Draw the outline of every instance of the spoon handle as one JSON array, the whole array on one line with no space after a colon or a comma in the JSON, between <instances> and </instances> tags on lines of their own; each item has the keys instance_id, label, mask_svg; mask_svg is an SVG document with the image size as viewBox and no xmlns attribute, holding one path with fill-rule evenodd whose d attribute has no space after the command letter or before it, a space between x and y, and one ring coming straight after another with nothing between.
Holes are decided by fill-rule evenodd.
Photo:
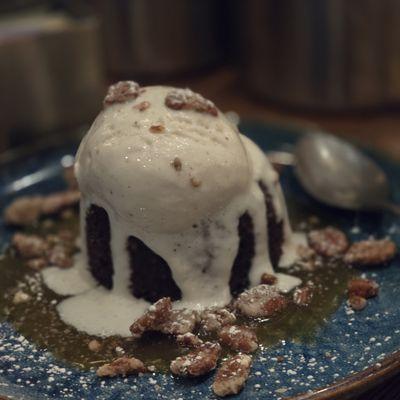
<instances>
[{"instance_id":1,"label":"spoon handle","mask_svg":"<svg viewBox=\"0 0 400 400\"><path fill-rule=\"evenodd\" d=\"M271 163L286 166L291 166L295 164L295 158L293 154L285 151L270 151L266 153L267 157Z\"/></svg>"},{"instance_id":2,"label":"spoon handle","mask_svg":"<svg viewBox=\"0 0 400 400\"><path fill-rule=\"evenodd\" d=\"M384 209L389 211L398 216L400 216L400 205L398 204L391 203L387 202L389 203L385 203L382 205Z\"/></svg>"}]
</instances>

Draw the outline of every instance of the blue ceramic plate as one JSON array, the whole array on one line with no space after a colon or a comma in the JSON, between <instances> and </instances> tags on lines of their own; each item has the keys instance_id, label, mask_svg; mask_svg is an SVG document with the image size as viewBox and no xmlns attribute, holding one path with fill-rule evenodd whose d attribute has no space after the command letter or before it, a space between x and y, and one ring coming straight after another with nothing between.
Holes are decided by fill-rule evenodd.
<instances>
[{"instance_id":1,"label":"blue ceramic plate","mask_svg":"<svg viewBox=\"0 0 400 400\"><path fill-rule=\"evenodd\" d=\"M382 286L379 297L372 300L364 311L353 314L342 304L315 333L314 340L308 344L285 341L259 352L255 358L251 376L244 390L238 395L237 399L276 399L298 396L303 399L340 398L345 394L359 392L380 379L400 370L400 357L396 353L400 348L400 262L396 259L389 267L367 271L367 275L372 277ZM0 323L0 395L21 399L198 399L215 398L210 388L212 376L197 380L180 380L167 375L157 374L121 379L101 380L92 372L83 372L59 361L45 350L36 348L7 323ZM61 161L66 155L75 154L76 142L68 145L55 146L4 160L0 171L0 197L3 207L15 197L22 194L49 193L63 188ZM297 206L328 217L355 239L372 235L380 237L388 235L400 245L400 223L389 213L365 214L340 211L317 204L302 191L290 170L286 170L281 178L286 195L295 199ZM253 123L244 123L241 129L265 150L282 149L291 149L299 132L280 127ZM393 199L400 203L400 166L375 156L392 181ZM0 242L2 246L6 245L12 233L0 220ZM277 362L277 356L283 356L283 362Z\"/></svg>"}]
</instances>

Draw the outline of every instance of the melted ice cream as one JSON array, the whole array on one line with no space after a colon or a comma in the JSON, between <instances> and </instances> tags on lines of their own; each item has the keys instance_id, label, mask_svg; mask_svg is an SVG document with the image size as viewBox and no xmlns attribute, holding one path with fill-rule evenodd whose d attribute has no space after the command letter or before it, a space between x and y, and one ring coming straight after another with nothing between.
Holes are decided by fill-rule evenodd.
<instances>
[{"instance_id":1,"label":"melted ice cream","mask_svg":"<svg viewBox=\"0 0 400 400\"><path fill-rule=\"evenodd\" d=\"M273 271L269 256L265 198L259 186L259 180L265 184L271 196L278 220L283 220L284 227L283 264L290 265L295 259L295 241L289 223L285 204L276 173L261 150L249 139L238 134L237 129L220 112L218 117L189 110L171 110L164 105L165 96L171 88L161 87L148 87L137 99L110 106L101 113L82 142L77 155L76 172L82 194L81 207L81 237L85 237L85 214L93 203L107 211L111 229L111 249L114 272L112 291L95 286L94 282L86 278L87 272L80 262L63 276L52 271L44 272L45 283L58 293L76 295L61 302L57 308L64 321L85 332L101 335L129 335L129 324L150 305L145 301L133 297L129 289L131 272L128 252L126 248L127 238L132 235L138 238L169 264L175 282L182 292L182 300L174 303L175 307L197 308L216 305L225 306L231 299L229 284L231 269L239 247L238 220L246 211L251 215L255 240L255 252L249 276L251 286L259 284L262 273ZM281 274L279 281L284 292L299 284L298 280ZM80 280L86 281L75 286L81 289L68 291L66 286L60 285L61 280ZM150 107L144 112L134 108L135 103L149 101ZM163 125L164 133L151 133L149 128L154 125ZM180 160L182 169L177 170L171 165L176 157ZM82 258L86 260L85 240L82 240ZM196 187L191 184L192 177L202 184ZM207 261L207 272L202 271Z\"/></svg>"}]
</instances>

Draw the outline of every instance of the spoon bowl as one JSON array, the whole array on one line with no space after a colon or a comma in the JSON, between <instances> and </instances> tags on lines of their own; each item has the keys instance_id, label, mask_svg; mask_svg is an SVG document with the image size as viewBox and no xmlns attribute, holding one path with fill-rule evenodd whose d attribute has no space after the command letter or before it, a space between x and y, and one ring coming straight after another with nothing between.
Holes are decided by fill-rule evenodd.
<instances>
[{"instance_id":1,"label":"spoon bowl","mask_svg":"<svg viewBox=\"0 0 400 400\"><path fill-rule=\"evenodd\" d=\"M353 210L377 210L389 207L392 211L398 210L396 205L389 204L390 189L387 178L382 169L372 160L353 145L334 136L323 133L311 133L302 137L296 145L294 152L294 161L295 173L306 191L312 196L324 203L333 206Z\"/></svg>"}]
</instances>

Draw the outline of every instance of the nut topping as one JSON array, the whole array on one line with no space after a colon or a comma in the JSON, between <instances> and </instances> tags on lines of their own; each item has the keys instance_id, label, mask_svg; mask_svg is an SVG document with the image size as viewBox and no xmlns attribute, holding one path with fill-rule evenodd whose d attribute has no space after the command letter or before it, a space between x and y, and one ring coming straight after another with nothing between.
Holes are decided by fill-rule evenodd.
<instances>
[{"instance_id":1,"label":"nut topping","mask_svg":"<svg viewBox=\"0 0 400 400\"><path fill-rule=\"evenodd\" d=\"M139 95L139 90L140 88L137 82L131 81L120 81L115 84L110 86L108 89L108 91L103 103L105 107L117 103L123 103L127 101L136 99Z\"/></svg>"}]
</instances>

